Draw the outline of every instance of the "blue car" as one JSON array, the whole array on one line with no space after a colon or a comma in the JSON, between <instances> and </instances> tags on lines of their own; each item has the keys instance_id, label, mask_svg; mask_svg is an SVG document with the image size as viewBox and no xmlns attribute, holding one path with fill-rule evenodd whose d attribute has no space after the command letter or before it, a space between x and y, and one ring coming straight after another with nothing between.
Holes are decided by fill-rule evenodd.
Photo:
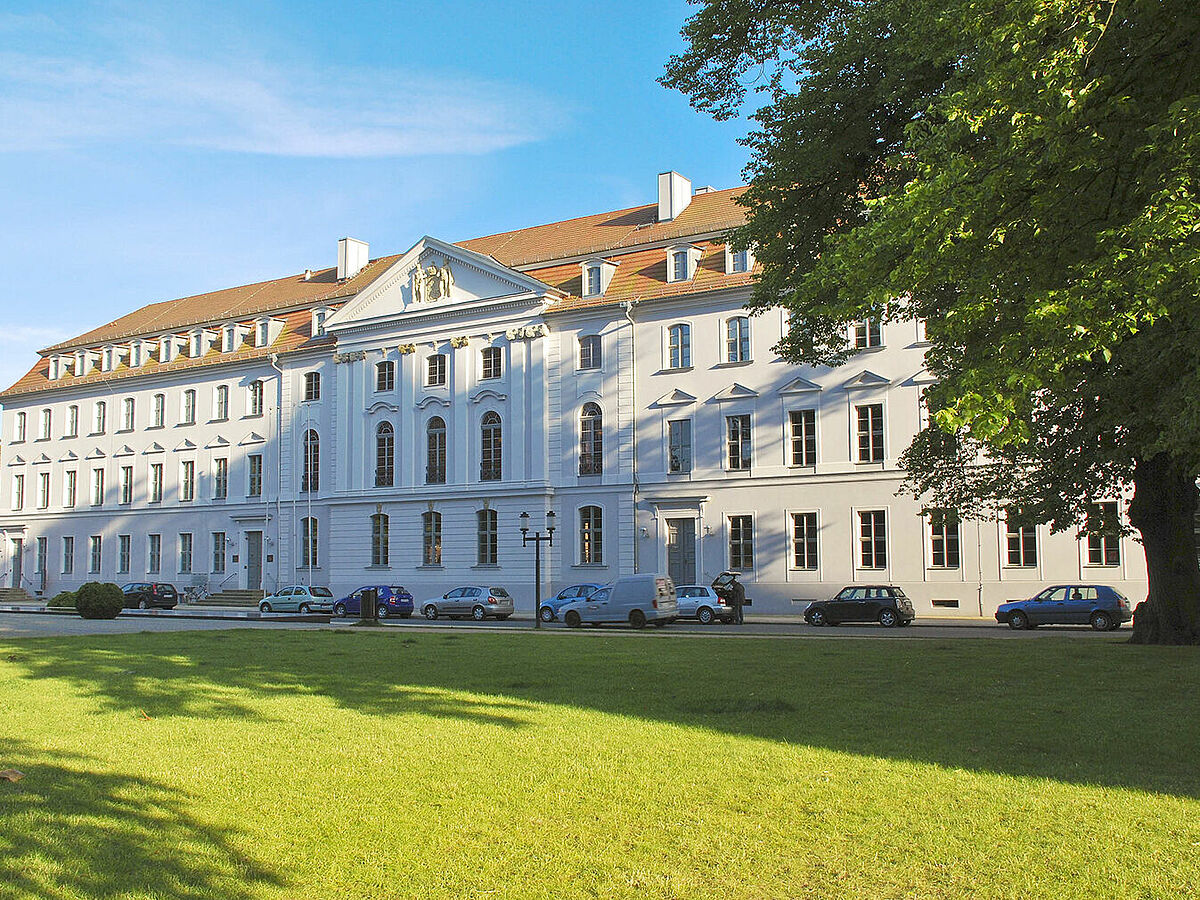
<instances>
[{"instance_id":1,"label":"blue car","mask_svg":"<svg viewBox=\"0 0 1200 900\"><path fill-rule=\"evenodd\" d=\"M358 589L335 603L333 610L335 616L342 617L352 615L357 616L361 614L361 602L364 592L372 590L377 591L377 616L381 619L393 616L408 618L412 616L414 609L413 596L404 587L397 585L368 585Z\"/></svg>"},{"instance_id":2,"label":"blue car","mask_svg":"<svg viewBox=\"0 0 1200 900\"><path fill-rule=\"evenodd\" d=\"M1044 624L1089 624L1097 631L1115 630L1132 618L1130 601L1116 589L1103 585L1068 584L1049 587L1030 599L1002 604L996 610L995 617L998 622L1016 630L1032 628Z\"/></svg>"},{"instance_id":3,"label":"blue car","mask_svg":"<svg viewBox=\"0 0 1200 900\"><path fill-rule=\"evenodd\" d=\"M598 584L587 583L573 585L563 589L554 597L543 601L539 610L539 616L543 622L550 622L556 620L559 610L566 604L587 596L600 587Z\"/></svg>"}]
</instances>

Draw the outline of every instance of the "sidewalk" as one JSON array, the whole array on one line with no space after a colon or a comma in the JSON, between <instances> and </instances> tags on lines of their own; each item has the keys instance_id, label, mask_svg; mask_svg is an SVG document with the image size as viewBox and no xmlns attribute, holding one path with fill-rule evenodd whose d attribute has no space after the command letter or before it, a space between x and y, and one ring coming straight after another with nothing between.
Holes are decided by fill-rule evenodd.
<instances>
[{"instance_id":1,"label":"sidewalk","mask_svg":"<svg viewBox=\"0 0 1200 900\"><path fill-rule=\"evenodd\" d=\"M329 622L330 614L311 613L307 615L276 613L264 615L252 608L238 607L225 607L194 604L189 604L170 609L125 609L119 614L123 617L216 619L221 620L256 620L286 622ZM50 607L43 603L0 604L0 613L19 613L76 616L77 612L73 608Z\"/></svg>"}]
</instances>

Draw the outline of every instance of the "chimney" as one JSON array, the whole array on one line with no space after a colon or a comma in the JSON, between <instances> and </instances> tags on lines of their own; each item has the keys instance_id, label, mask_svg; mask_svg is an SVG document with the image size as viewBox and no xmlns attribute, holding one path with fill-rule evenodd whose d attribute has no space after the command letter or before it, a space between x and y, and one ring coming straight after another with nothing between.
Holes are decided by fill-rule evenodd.
<instances>
[{"instance_id":1,"label":"chimney","mask_svg":"<svg viewBox=\"0 0 1200 900\"><path fill-rule=\"evenodd\" d=\"M353 278L369 263L369 246L366 242L347 237L338 241L337 270L338 281Z\"/></svg>"},{"instance_id":2,"label":"chimney","mask_svg":"<svg viewBox=\"0 0 1200 900\"><path fill-rule=\"evenodd\" d=\"M674 220L689 204L692 196L691 181L678 173L673 171L658 174L658 221L662 222Z\"/></svg>"}]
</instances>

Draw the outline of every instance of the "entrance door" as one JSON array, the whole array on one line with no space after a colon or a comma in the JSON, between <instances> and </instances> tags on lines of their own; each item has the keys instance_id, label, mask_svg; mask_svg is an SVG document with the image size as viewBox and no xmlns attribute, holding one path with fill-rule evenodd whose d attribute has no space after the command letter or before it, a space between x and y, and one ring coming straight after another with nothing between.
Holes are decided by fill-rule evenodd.
<instances>
[{"instance_id":1,"label":"entrance door","mask_svg":"<svg viewBox=\"0 0 1200 900\"><path fill-rule=\"evenodd\" d=\"M696 577L696 549L695 520L690 518L684 519L667 519L668 536L667 540L668 558L668 574L676 585L694 584Z\"/></svg>"},{"instance_id":2,"label":"entrance door","mask_svg":"<svg viewBox=\"0 0 1200 900\"><path fill-rule=\"evenodd\" d=\"M251 590L260 590L262 586L262 569L263 533L259 531L248 531L246 535L247 541L247 576L246 589Z\"/></svg>"},{"instance_id":3,"label":"entrance door","mask_svg":"<svg viewBox=\"0 0 1200 900\"><path fill-rule=\"evenodd\" d=\"M12 562L11 583L11 587L20 589L23 575L23 539L11 539L11 556Z\"/></svg>"}]
</instances>

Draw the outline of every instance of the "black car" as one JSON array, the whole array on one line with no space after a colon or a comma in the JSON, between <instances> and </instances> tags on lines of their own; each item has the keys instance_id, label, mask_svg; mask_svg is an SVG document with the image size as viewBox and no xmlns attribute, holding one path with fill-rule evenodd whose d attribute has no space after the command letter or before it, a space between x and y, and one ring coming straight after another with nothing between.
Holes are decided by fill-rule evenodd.
<instances>
[{"instance_id":1,"label":"black car","mask_svg":"<svg viewBox=\"0 0 1200 900\"><path fill-rule=\"evenodd\" d=\"M913 605L900 588L889 585L846 586L831 600L813 601L804 612L805 621L814 626L833 625L851 622L876 622L887 627L910 625L915 617Z\"/></svg>"},{"instance_id":2,"label":"black car","mask_svg":"<svg viewBox=\"0 0 1200 900\"><path fill-rule=\"evenodd\" d=\"M124 594L124 607L145 609L153 607L171 609L177 605L179 598L178 593L173 585L166 583L128 583L121 588Z\"/></svg>"}]
</instances>

